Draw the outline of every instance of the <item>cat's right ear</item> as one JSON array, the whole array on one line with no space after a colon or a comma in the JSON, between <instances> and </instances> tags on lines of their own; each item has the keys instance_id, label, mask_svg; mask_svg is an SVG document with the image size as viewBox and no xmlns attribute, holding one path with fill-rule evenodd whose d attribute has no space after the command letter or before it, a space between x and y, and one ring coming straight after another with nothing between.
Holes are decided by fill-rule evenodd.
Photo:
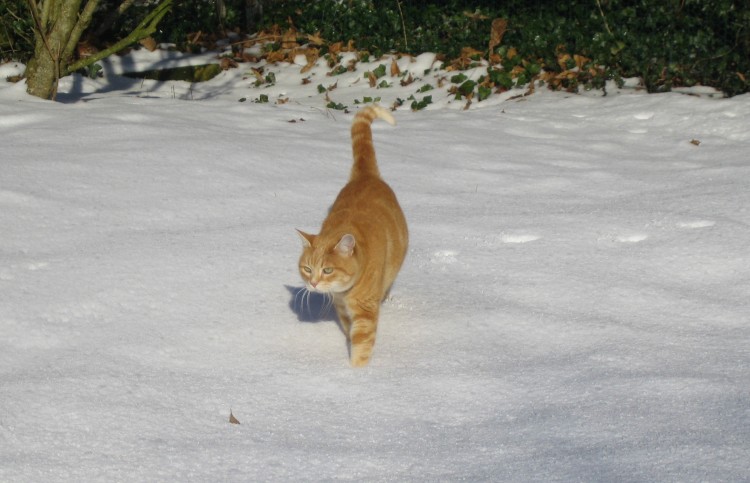
<instances>
[{"instance_id":1,"label":"cat's right ear","mask_svg":"<svg viewBox=\"0 0 750 483\"><path fill-rule=\"evenodd\" d=\"M303 242L303 244L305 248L309 248L311 247L315 237L316 236L308 234L298 229L296 230L300 237Z\"/></svg>"}]
</instances>

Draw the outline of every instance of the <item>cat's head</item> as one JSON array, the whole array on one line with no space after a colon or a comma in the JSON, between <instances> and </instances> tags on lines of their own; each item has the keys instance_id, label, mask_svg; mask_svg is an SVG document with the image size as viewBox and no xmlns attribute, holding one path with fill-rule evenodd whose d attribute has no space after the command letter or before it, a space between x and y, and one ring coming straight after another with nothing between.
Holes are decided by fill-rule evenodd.
<instances>
[{"instance_id":1,"label":"cat's head","mask_svg":"<svg viewBox=\"0 0 750 483\"><path fill-rule=\"evenodd\" d=\"M351 288L356 280L359 264L354 254L356 242L354 236L349 233L331 240L319 235L311 235L297 230L303 242L303 251L299 261L299 272L308 290L323 293L336 293L345 292Z\"/></svg>"}]
</instances>

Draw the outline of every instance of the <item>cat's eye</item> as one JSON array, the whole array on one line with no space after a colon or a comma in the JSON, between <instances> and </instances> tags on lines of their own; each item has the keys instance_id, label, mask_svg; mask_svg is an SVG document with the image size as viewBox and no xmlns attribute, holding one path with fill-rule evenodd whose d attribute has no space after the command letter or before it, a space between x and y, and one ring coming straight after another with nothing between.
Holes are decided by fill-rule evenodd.
<instances>
[{"instance_id":1,"label":"cat's eye","mask_svg":"<svg viewBox=\"0 0 750 483\"><path fill-rule=\"evenodd\" d=\"M306 273L312 273L312 269L308 266L304 266L303 269Z\"/></svg>"},{"instance_id":2,"label":"cat's eye","mask_svg":"<svg viewBox=\"0 0 750 483\"><path fill-rule=\"evenodd\" d=\"M329 267L327 267L323 269L323 273L329 275L327 274L331 274L333 272L333 268Z\"/></svg>"}]
</instances>

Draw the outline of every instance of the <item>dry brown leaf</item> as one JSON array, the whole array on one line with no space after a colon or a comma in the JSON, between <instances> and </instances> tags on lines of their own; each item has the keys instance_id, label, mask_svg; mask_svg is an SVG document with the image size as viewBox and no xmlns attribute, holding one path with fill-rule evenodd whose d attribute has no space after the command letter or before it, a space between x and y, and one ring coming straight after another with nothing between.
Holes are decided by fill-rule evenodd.
<instances>
[{"instance_id":1,"label":"dry brown leaf","mask_svg":"<svg viewBox=\"0 0 750 483\"><path fill-rule=\"evenodd\" d=\"M266 57L266 61L269 63L275 63L285 61L287 56L287 53L281 50L277 51L275 51L268 53Z\"/></svg>"},{"instance_id":2,"label":"dry brown leaf","mask_svg":"<svg viewBox=\"0 0 750 483\"><path fill-rule=\"evenodd\" d=\"M92 44L88 41L85 40L78 43L76 49L78 57L83 59L91 56L97 53L98 49Z\"/></svg>"},{"instance_id":3,"label":"dry brown leaf","mask_svg":"<svg viewBox=\"0 0 750 483\"><path fill-rule=\"evenodd\" d=\"M319 58L319 49L309 48L305 50L304 54L306 58L307 64L301 69L301 73L305 73L312 69L316 64Z\"/></svg>"},{"instance_id":4,"label":"dry brown leaf","mask_svg":"<svg viewBox=\"0 0 750 483\"><path fill-rule=\"evenodd\" d=\"M520 65L516 65L511 71L511 75L514 79L515 78L519 77L521 74L525 73L526 69L524 67Z\"/></svg>"},{"instance_id":5,"label":"dry brown leaf","mask_svg":"<svg viewBox=\"0 0 750 483\"><path fill-rule=\"evenodd\" d=\"M237 424L237 425L241 424L239 420L235 417L230 408L229 423L233 424Z\"/></svg>"},{"instance_id":6,"label":"dry brown leaf","mask_svg":"<svg viewBox=\"0 0 750 483\"><path fill-rule=\"evenodd\" d=\"M281 45L283 49L292 49L300 46L297 42L297 32L294 28L290 28L283 34L282 39Z\"/></svg>"},{"instance_id":7,"label":"dry brown leaf","mask_svg":"<svg viewBox=\"0 0 750 483\"><path fill-rule=\"evenodd\" d=\"M491 54L497 46L501 44L503 37L507 30L507 20L502 18L498 18L493 20L491 27L491 32L489 46L489 53Z\"/></svg>"},{"instance_id":8,"label":"dry brown leaf","mask_svg":"<svg viewBox=\"0 0 750 483\"><path fill-rule=\"evenodd\" d=\"M467 68L475 62L474 58L478 57L480 58L483 56L484 52L475 49L471 47L464 47L461 51L460 57L452 61L450 65L444 69L448 71L457 70L463 70Z\"/></svg>"},{"instance_id":9,"label":"dry brown leaf","mask_svg":"<svg viewBox=\"0 0 750 483\"><path fill-rule=\"evenodd\" d=\"M248 53L243 51L243 52L239 53L238 57L236 57L238 61L243 62L248 62L255 63L259 60L257 56Z\"/></svg>"},{"instance_id":10,"label":"dry brown leaf","mask_svg":"<svg viewBox=\"0 0 750 483\"><path fill-rule=\"evenodd\" d=\"M696 146L699 146L701 143L702 142L696 139L691 139L690 143Z\"/></svg>"},{"instance_id":11,"label":"dry brown leaf","mask_svg":"<svg viewBox=\"0 0 750 483\"><path fill-rule=\"evenodd\" d=\"M227 70L231 68L235 68L239 65L238 64L234 59L227 57L223 57L220 61L220 68L223 70Z\"/></svg>"},{"instance_id":12,"label":"dry brown leaf","mask_svg":"<svg viewBox=\"0 0 750 483\"><path fill-rule=\"evenodd\" d=\"M414 82L414 79L411 73L409 73L408 77L400 81L401 86L406 86Z\"/></svg>"},{"instance_id":13,"label":"dry brown leaf","mask_svg":"<svg viewBox=\"0 0 750 483\"><path fill-rule=\"evenodd\" d=\"M535 90L535 82L532 80L528 85L528 89L525 95L530 95L534 94Z\"/></svg>"},{"instance_id":14,"label":"dry brown leaf","mask_svg":"<svg viewBox=\"0 0 750 483\"><path fill-rule=\"evenodd\" d=\"M151 52L155 51L158 45L155 39L154 38L149 36L140 40L139 43L145 48Z\"/></svg>"},{"instance_id":15,"label":"dry brown leaf","mask_svg":"<svg viewBox=\"0 0 750 483\"><path fill-rule=\"evenodd\" d=\"M370 87L373 88L377 85L377 77L370 71L368 71L367 74Z\"/></svg>"},{"instance_id":16,"label":"dry brown leaf","mask_svg":"<svg viewBox=\"0 0 750 483\"><path fill-rule=\"evenodd\" d=\"M584 65L589 62L590 62L590 59L586 57L577 54L573 56L574 61L579 70L582 70Z\"/></svg>"},{"instance_id":17,"label":"dry brown leaf","mask_svg":"<svg viewBox=\"0 0 750 483\"><path fill-rule=\"evenodd\" d=\"M463 47L461 51L461 56L469 58L475 56L479 55L483 55L483 52L478 50L471 47Z\"/></svg>"},{"instance_id":18,"label":"dry brown leaf","mask_svg":"<svg viewBox=\"0 0 750 483\"><path fill-rule=\"evenodd\" d=\"M318 31L313 34L309 34L307 35L307 39L310 44L317 45L325 45L325 40L321 37L320 36L320 32Z\"/></svg>"},{"instance_id":19,"label":"dry brown leaf","mask_svg":"<svg viewBox=\"0 0 750 483\"><path fill-rule=\"evenodd\" d=\"M263 82L264 80L262 73L262 69L251 68L250 72L255 76L256 80Z\"/></svg>"},{"instance_id":20,"label":"dry brown leaf","mask_svg":"<svg viewBox=\"0 0 750 483\"><path fill-rule=\"evenodd\" d=\"M570 70L566 70L556 75L557 80L569 80L574 79L578 77L578 73L574 71Z\"/></svg>"},{"instance_id":21,"label":"dry brown leaf","mask_svg":"<svg viewBox=\"0 0 750 483\"><path fill-rule=\"evenodd\" d=\"M337 42L335 43L330 45L328 51L330 55L335 57L338 54L342 51L343 46L343 42Z\"/></svg>"},{"instance_id":22,"label":"dry brown leaf","mask_svg":"<svg viewBox=\"0 0 750 483\"><path fill-rule=\"evenodd\" d=\"M464 10L463 15L471 19L472 20L486 20L490 18L478 12L473 12L465 11Z\"/></svg>"},{"instance_id":23,"label":"dry brown leaf","mask_svg":"<svg viewBox=\"0 0 750 483\"><path fill-rule=\"evenodd\" d=\"M392 61L390 69L390 74L392 77L396 77L400 75L402 73L401 72L395 58Z\"/></svg>"}]
</instances>

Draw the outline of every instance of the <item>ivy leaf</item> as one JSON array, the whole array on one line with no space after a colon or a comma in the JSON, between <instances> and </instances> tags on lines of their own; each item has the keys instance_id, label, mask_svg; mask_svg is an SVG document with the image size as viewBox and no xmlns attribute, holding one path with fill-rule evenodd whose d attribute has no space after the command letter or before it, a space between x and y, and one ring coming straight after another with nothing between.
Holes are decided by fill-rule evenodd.
<instances>
[{"instance_id":1,"label":"ivy leaf","mask_svg":"<svg viewBox=\"0 0 750 483\"><path fill-rule=\"evenodd\" d=\"M426 106L432 103L432 97L431 95L429 96L424 96L422 100L420 101L414 100L411 105L411 109L415 111L424 109Z\"/></svg>"},{"instance_id":2,"label":"ivy leaf","mask_svg":"<svg viewBox=\"0 0 750 483\"><path fill-rule=\"evenodd\" d=\"M488 98L491 94L491 88L488 87L483 85L480 85L478 89L478 99L480 102Z\"/></svg>"},{"instance_id":3,"label":"ivy leaf","mask_svg":"<svg viewBox=\"0 0 750 483\"><path fill-rule=\"evenodd\" d=\"M372 71L376 78L379 78L385 76L386 72L386 67L384 64L380 64L377 68Z\"/></svg>"},{"instance_id":4,"label":"ivy leaf","mask_svg":"<svg viewBox=\"0 0 750 483\"><path fill-rule=\"evenodd\" d=\"M476 81L468 80L464 82L458 87L458 90L461 94L465 96L469 96L473 91L476 85Z\"/></svg>"}]
</instances>

